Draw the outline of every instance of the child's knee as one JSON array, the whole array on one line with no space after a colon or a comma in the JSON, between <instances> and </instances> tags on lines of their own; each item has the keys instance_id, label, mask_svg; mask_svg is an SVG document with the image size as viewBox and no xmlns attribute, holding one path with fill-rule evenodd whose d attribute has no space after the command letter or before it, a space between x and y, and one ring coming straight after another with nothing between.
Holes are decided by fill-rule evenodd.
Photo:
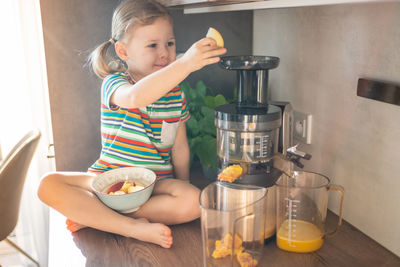
<instances>
[{"instance_id":1,"label":"child's knee","mask_svg":"<svg viewBox=\"0 0 400 267\"><path fill-rule=\"evenodd\" d=\"M200 215L200 205L199 201L200 191L198 188L194 187L192 189L187 191L184 196L182 202L184 205L183 211L183 215L188 217L192 220L198 218Z\"/></svg>"},{"instance_id":2,"label":"child's knee","mask_svg":"<svg viewBox=\"0 0 400 267\"><path fill-rule=\"evenodd\" d=\"M49 172L42 176L38 189L37 194L40 200L44 202L46 202L47 197L51 191L53 189L51 189L57 181L59 174L58 174L55 172Z\"/></svg>"},{"instance_id":3,"label":"child's knee","mask_svg":"<svg viewBox=\"0 0 400 267\"><path fill-rule=\"evenodd\" d=\"M188 202L190 202L192 204L199 204L199 201L200 191L197 187L193 186L188 190L185 190L185 192L184 196Z\"/></svg>"}]
</instances>

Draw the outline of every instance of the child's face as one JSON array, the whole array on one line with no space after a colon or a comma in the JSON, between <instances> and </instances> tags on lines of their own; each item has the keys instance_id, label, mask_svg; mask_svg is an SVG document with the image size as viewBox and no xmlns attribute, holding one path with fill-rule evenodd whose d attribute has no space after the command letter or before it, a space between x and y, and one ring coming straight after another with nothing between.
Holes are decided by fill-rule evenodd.
<instances>
[{"instance_id":1,"label":"child's face","mask_svg":"<svg viewBox=\"0 0 400 267\"><path fill-rule=\"evenodd\" d=\"M126 48L126 59L122 59L127 63L129 73L133 76L133 78L137 81L150 74L168 65L176 59L176 54L175 39L171 22L165 18L158 18L153 24L134 28L127 36L125 50Z\"/></svg>"}]
</instances>

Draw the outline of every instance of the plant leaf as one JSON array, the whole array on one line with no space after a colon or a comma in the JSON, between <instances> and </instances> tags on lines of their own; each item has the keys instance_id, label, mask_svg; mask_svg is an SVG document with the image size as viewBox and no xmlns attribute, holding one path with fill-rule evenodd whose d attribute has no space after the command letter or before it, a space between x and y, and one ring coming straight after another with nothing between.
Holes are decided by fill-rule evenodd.
<instances>
[{"instance_id":1,"label":"plant leaf","mask_svg":"<svg viewBox=\"0 0 400 267\"><path fill-rule=\"evenodd\" d=\"M214 108L213 109L216 107L215 102L215 97L207 95L205 98L205 105L210 108Z\"/></svg>"},{"instance_id":2,"label":"plant leaf","mask_svg":"<svg viewBox=\"0 0 400 267\"><path fill-rule=\"evenodd\" d=\"M192 116L186 123L188 134L191 137L197 136L198 135L200 131L199 124L196 119Z\"/></svg>"},{"instance_id":3,"label":"plant leaf","mask_svg":"<svg viewBox=\"0 0 400 267\"><path fill-rule=\"evenodd\" d=\"M201 80L197 82L196 86L196 90L198 93L198 94L202 96L203 99L206 95L206 92L207 88L203 81L202 82Z\"/></svg>"},{"instance_id":4,"label":"plant leaf","mask_svg":"<svg viewBox=\"0 0 400 267\"><path fill-rule=\"evenodd\" d=\"M180 87L183 91L187 91L191 89L190 86L190 84L186 81L184 81L179 85Z\"/></svg>"},{"instance_id":5,"label":"plant leaf","mask_svg":"<svg viewBox=\"0 0 400 267\"><path fill-rule=\"evenodd\" d=\"M220 94L216 96L212 96L212 89L206 86L203 81L196 82L196 87L192 88L189 83L186 82L182 83L182 88L186 96L188 103L188 107L191 117L186 123L187 129L188 140L190 148L190 158L191 162L197 158L205 169L210 168L215 171L217 170L216 139L216 131L214 123L215 112L214 110L216 106L226 104L227 100Z\"/></svg>"},{"instance_id":6,"label":"plant leaf","mask_svg":"<svg viewBox=\"0 0 400 267\"><path fill-rule=\"evenodd\" d=\"M202 106L204 107L201 107L201 112L203 116L207 119L209 119L213 120L214 116L214 110L211 108L206 106Z\"/></svg>"},{"instance_id":7,"label":"plant leaf","mask_svg":"<svg viewBox=\"0 0 400 267\"><path fill-rule=\"evenodd\" d=\"M214 123L214 110L208 107L205 106L201 107L201 111L202 112L197 114L199 119L198 118L197 124L198 122L198 131L203 135L210 135L214 137L216 136L216 131Z\"/></svg>"},{"instance_id":8,"label":"plant leaf","mask_svg":"<svg viewBox=\"0 0 400 267\"><path fill-rule=\"evenodd\" d=\"M226 99L222 94L218 94L215 98L215 107L218 106L226 104L228 104L228 103Z\"/></svg>"},{"instance_id":9,"label":"plant leaf","mask_svg":"<svg viewBox=\"0 0 400 267\"><path fill-rule=\"evenodd\" d=\"M191 91L193 91L193 90L188 82L185 81L180 84L180 87L183 91L187 100L187 102L191 103L192 97Z\"/></svg>"},{"instance_id":10,"label":"plant leaf","mask_svg":"<svg viewBox=\"0 0 400 267\"><path fill-rule=\"evenodd\" d=\"M194 108L195 106L194 111L196 112L200 112L201 107L205 105L204 98L199 95L197 95L192 101Z\"/></svg>"},{"instance_id":11,"label":"plant leaf","mask_svg":"<svg viewBox=\"0 0 400 267\"><path fill-rule=\"evenodd\" d=\"M200 162L204 168L211 168L215 170L216 170L217 166L216 144L216 140L214 137L208 136L203 136L201 142L202 145L196 147L196 154L199 158Z\"/></svg>"},{"instance_id":12,"label":"plant leaf","mask_svg":"<svg viewBox=\"0 0 400 267\"><path fill-rule=\"evenodd\" d=\"M208 135L213 137L214 139L216 135L216 129L213 121L207 120L203 120L199 122L199 130L202 135Z\"/></svg>"}]
</instances>

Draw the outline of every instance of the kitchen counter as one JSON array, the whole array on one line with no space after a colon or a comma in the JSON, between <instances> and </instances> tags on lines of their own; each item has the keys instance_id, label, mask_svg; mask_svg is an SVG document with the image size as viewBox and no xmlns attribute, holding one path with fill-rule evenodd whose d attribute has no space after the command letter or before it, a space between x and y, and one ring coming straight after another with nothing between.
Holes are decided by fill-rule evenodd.
<instances>
[{"instance_id":1,"label":"kitchen counter","mask_svg":"<svg viewBox=\"0 0 400 267\"><path fill-rule=\"evenodd\" d=\"M52 209L50 219L50 239L49 266L77 266L131 266L190 267L203 266L202 246L200 220L180 225L171 226L174 242L172 248L164 249L159 246L89 228L83 229L71 235L67 230L65 226L65 218ZM264 248L264 254L258 266L278 267L291 266L392 266L400 266L400 258L386 249L345 221L344 221L338 234L331 238L327 238L321 249L313 253L301 254L285 252L277 248L274 241L267 243ZM192 173L191 182L201 188L211 182L202 176L197 167ZM337 216L331 212L328 212L327 221L328 229L336 224Z\"/></svg>"}]
</instances>

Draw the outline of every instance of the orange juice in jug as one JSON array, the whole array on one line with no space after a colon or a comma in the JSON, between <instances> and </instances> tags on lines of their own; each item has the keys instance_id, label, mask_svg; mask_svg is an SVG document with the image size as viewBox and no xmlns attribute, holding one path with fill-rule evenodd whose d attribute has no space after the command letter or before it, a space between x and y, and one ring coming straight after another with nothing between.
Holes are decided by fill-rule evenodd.
<instances>
[{"instance_id":1,"label":"orange juice in jug","mask_svg":"<svg viewBox=\"0 0 400 267\"><path fill-rule=\"evenodd\" d=\"M322 246L323 242L323 234L318 227L311 223L301 220L285 220L281 225L277 233L277 245L280 249L292 252L302 252L300 253L311 252L317 250Z\"/></svg>"}]
</instances>

